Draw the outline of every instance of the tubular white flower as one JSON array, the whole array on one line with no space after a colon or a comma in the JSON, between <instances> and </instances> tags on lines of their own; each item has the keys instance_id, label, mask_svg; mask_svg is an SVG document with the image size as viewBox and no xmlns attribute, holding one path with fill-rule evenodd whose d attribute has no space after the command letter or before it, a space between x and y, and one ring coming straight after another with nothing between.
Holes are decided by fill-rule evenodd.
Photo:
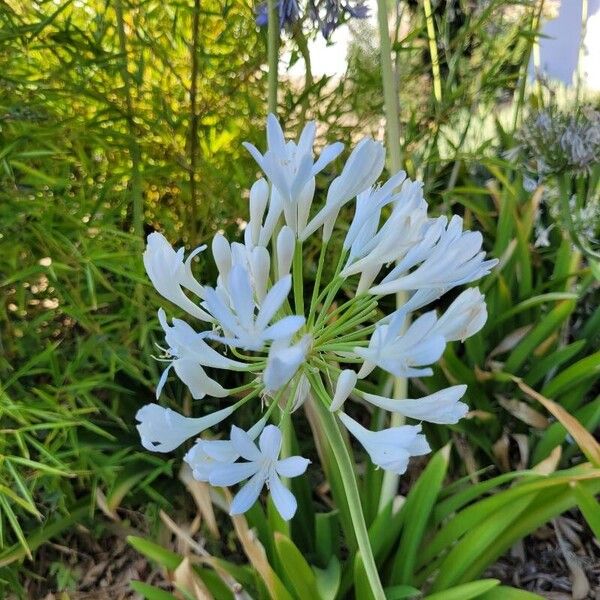
<instances>
[{"instance_id":1,"label":"tubular white flower","mask_svg":"<svg viewBox=\"0 0 600 600\"><path fill-rule=\"evenodd\" d=\"M401 475L406 471L410 457L424 455L431 451L424 435L420 434L421 426L411 426L407 425L385 429L380 431L371 431L365 428L343 412L339 412L338 416L345 426L367 451L373 464L385 470Z\"/></svg>"},{"instance_id":2,"label":"tubular white flower","mask_svg":"<svg viewBox=\"0 0 600 600\"><path fill-rule=\"evenodd\" d=\"M217 424L232 414L235 409L231 407L220 410L200 418L192 418L186 417L168 408L163 407L152 402L140 408L136 414L137 428L141 438L142 445L150 451L164 453L172 451L188 439Z\"/></svg>"},{"instance_id":3,"label":"tubular white flower","mask_svg":"<svg viewBox=\"0 0 600 600\"><path fill-rule=\"evenodd\" d=\"M287 226L283 226L277 237L277 253L278 275L279 279L289 274L292 264L295 246L295 238L294 233L291 228Z\"/></svg>"},{"instance_id":4,"label":"tubular white flower","mask_svg":"<svg viewBox=\"0 0 600 600\"><path fill-rule=\"evenodd\" d=\"M357 215L362 218L358 213L359 201L363 207L374 201L375 205L383 205L393 202L392 213L377 232L377 225L381 208L376 209L370 219L376 216L376 221L367 220L357 233L351 237L349 258L341 274L344 278L361 272L357 294L367 291L384 265L402 259L412 247L422 239L424 229L427 222L427 205L422 196L422 185L417 182L405 181L399 193L392 195L394 180L393 178L384 186L370 195L361 194L357 200ZM367 212L367 208L363 208L360 212ZM349 235L355 233L350 230Z\"/></svg>"},{"instance_id":5,"label":"tubular white flower","mask_svg":"<svg viewBox=\"0 0 600 600\"><path fill-rule=\"evenodd\" d=\"M320 227L324 225L323 240L326 241L330 238L334 223L340 210L344 204L374 184L379 177L383 169L385 161L385 151L382 144L369 138L364 138L354 149L344 167L343 171L332 183L329 188L325 205L300 233L300 239L304 241Z\"/></svg>"},{"instance_id":6,"label":"tubular white flower","mask_svg":"<svg viewBox=\"0 0 600 600\"><path fill-rule=\"evenodd\" d=\"M228 277L232 264L232 255L231 246L224 236L221 233L217 233L213 238L211 249L215 263L221 277L225 279Z\"/></svg>"},{"instance_id":7,"label":"tubular white flower","mask_svg":"<svg viewBox=\"0 0 600 600\"><path fill-rule=\"evenodd\" d=\"M192 448L188 451L184 457L184 461L188 463L192 470L193 477L199 481L209 482L210 474L214 466L220 464L230 464L239 459L240 455L236 450L231 440L211 440L199 439ZM247 431L249 438L254 441L262 431L266 423L266 419L263 418Z\"/></svg>"},{"instance_id":8,"label":"tubular white flower","mask_svg":"<svg viewBox=\"0 0 600 600\"><path fill-rule=\"evenodd\" d=\"M198 319L205 321L212 321L212 317L189 299L183 291L182 287L202 298L204 297L204 289L193 276L191 270L191 260L199 253L204 250L206 246L199 246L184 262L184 248L175 251L162 234L155 232L148 236L146 249L143 255L143 260L146 271L154 287L163 297Z\"/></svg>"},{"instance_id":9,"label":"tubular white flower","mask_svg":"<svg viewBox=\"0 0 600 600\"><path fill-rule=\"evenodd\" d=\"M442 334L431 331L437 320L434 312L426 313L414 321L405 332L401 334L405 320L405 314L400 312L387 324L379 325L372 335L367 348L358 347L354 348L354 352L366 361L358 374L359 378L363 378L371 372L376 365L398 377L416 377L432 375L433 371L429 368L419 368L436 362L442 355L446 345L446 341Z\"/></svg>"},{"instance_id":10,"label":"tubular white flower","mask_svg":"<svg viewBox=\"0 0 600 600\"><path fill-rule=\"evenodd\" d=\"M365 393L360 394L366 401L387 411L394 412L413 419L440 424L456 424L468 411L468 405L459 401L464 395L467 389L467 385L455 385L419 399L396 399Z\"/></svg>"},{"instance_id":11,"label":"tubular white flower","mask_svg":"<svg viewBox=\"0 0 600 600\"><path fill-rule=\"evenodd\" d=\"M258 447L247 433L233 425L231 431L231 443L236 453L248 462L218 463L212 467L209 477L210 485L221 486L232 486L246 479L250 479L235 495L230 506L230 515L242 514L251 508L257 500L264 485L268 486L275 506L284 520L290 520L296 512L297 504L295 497L282 483L280 477L292 478L301 475L305 472L310 461L297 455L280 460L279 455L281 450L282 438L281 431L275 425L267 425L261 433Z\"/></svg>"},{"instance_id":12,"label":"tubular white flower","mask_svg":"<svg viewBox=\"0 0 600 600\"><path fill-rule=\"evenodd\" d=\"M451 304L438 320L433 329L436 333L441 333L447 341L463 341L476 333L482 329L487 319L487 310L485 302L485 298L481 293L478 288L469 288L461 293Z\"/></svg>"},{"instance_id":13,"label":"tubular white flower","mask_svg":"<svg viewBox=\"0 0 600 600\"><path fill-rule=\"evenodd\" d=\"M300 366L304 361L311 342L310 336L305 336L297 343L290 346L287 339L278 340L272 344L268 354L267 366L263 375L263 382L267 392L273 392L278 390L290 381Z\"/></svg>"},{"instance_id":14,"label":"tubular white flower","mask_svg":"<svg viewBox=\"0 0 600 600\"><path fill-rule=\"evenodd\" d=\"M343 149L343 145L339 143L324 147L318 160L314 163L312 150L316 131L316 124L312 121L305 126L298 142L286 141L279 123L274 115L269 114L267 121L267 151L262 155L253 144L243 143L266 175L280 197L280 200L271 195L271 202L285 211L287 224L296 233L298 232L299 212L300 205L302 214L307 214L314 194L314 177L339 155Z\"/></svg>"},{"instance_id":15,"label":"tubular white flower","mask_svg":"<svg viewBox=\"0 0 600 600\"><path fill-rule=\"evenodd\" d=\"M357 382L357 374L352 370L346 369L341 371L337 381L334 395L329 410L332 412L339 410L350 395Z\"/></svg>"},{"instance_id":16,"label":"tubular white flower","mask_svg":"<svg viewBox=\"0 0 600 600\"><path fill-rule=\"evenodd\" d=\"M423 288L440 288L449 289L458 285L474 281L489 273L492 267L497 264L497 260L485 260L485 252L481 251L482 237L479 232L462 232L462 218L454 216L433 247L424 258L419 257L422 262L413 272L407 273L408 269L416 263L407 256L407 260L402 262L384 279L382 283L371 288L370 293L377 295L382 295L394 293L405 290L415 290Z\"/></svg>"},{"instance_id":17,"label":"tubular white flower","mask_svg":"<svg viewBox=\"0 0 600 600\"><path fill-rule=\"evenodd\" d=\"M248 224L248 228L251 238L251 242L253 246L259 244L260 240L260 235L263 219L267 205L269 196L269 187L265 179L261 178L254 183L250 191L249 204L250 220Z\"/></svg>"},{"instance_id":18,"label":"tubular white flower","mask_svg":"<svg viewBox=\"0 0 600 600\"><path fill-rule=\"evenodd\" d=\"M261 350L268 341L288 339L304 324L304 316L285 316L274 324L268 325L287 299L291 286L291 276L284 277L269 290L256 316L251 284L247 271L240 265L234 265L229 275L228 286L233 307L229 307L213 288L205 288L205 305L224 330L225 336L213 334L206 336L230 346L243 348L249 350Z\"/></svg>"}]
</instances>

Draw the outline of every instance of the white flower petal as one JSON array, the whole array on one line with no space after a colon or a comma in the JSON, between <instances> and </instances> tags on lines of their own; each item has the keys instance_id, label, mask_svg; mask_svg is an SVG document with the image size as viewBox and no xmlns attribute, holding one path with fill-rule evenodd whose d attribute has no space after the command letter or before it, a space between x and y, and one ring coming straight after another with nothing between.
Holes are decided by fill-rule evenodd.
<instances>
[{"instance_id":1,"label":"white flower petal","mask_svg":"<svg viewBox=\"0 0 600 600\"><path fill-rule=\"evenodd\" d=\"M282 439L282 435L280 429L274 425L267 425L261 434L259 440L260 453L265 457L275 460L278 458L281 449Z\"/></svg>"},{"instance_id":2,"label":"white flower petal","mask_svg":"<svg viewBox=\"0 0 600 600\"><path fill-rule=\"evenodd\" d=\"M200 418L192 418L186 417L168 408L153 403L143 406L136 414L137 428L140 434L142 445L149 450L162 453L172 451L189 438L222 421L234 412L233 408L229 407Z\"/></svg>"},{"instance_id":3,"label":"white flower petal","mask_svg":"<svg viewBox=\"0 0 600 600\"><path fill-rule=\"evenodd\" d=\"M339 410L349 396L356 384L357 380L357 373L350 369L346 369L341 371L337 381L334 395L329 410L332 412Z\"/></svg>"},{"instance_id":4,"label":"white flower petal","mask_svg":"<svg viewBox=\"0 0 600 600\"><path fill-rule=\"evenodd\" d=\"M464 403L458 401L465 395L467 385L456 385L419 399L397 399L384 397L366 393L362 394L365 400L385 410L398 413L410 418L440 424L455 424L468 413L468 406Z\"/></svg>"},{"instance_id":5,"label":"white flower petal","mask_svg":"<svg viewBox=\"0 0 600 600\"><path fill-rule=\"evenodd\" d=\"M223 487L234 485L255 475L260 473L260 466L254 462L245 462L243 463L216 463L211 470L209 481L211 485Z\"/></svg>"},{"instance_id":6,"label":"white flower petal","mask_svg":"<svg viewBox=\"0 0 600 600\"><path fill-rule=\"evenodd\" d=\"M297 502L293 494L285 487L276 473L272 473L268 480L269 489L274 504L283 519L287 521L293 517L297 509Z\"/></svg>"},{"instance_id":7,"label":"white flower petal","mask_svg":"<svg viewBox=\"0 0 600 600\"><path fill-rule=\"evenodd\" d=\"M291 275L286 275L275 284L269 291L263 301L259 310L256 320L256 326L258 330L264 330L285 301L290 291L292 282Z\"/></svg>"},{"instance_id":8,"label":"white flower petal","mask_svg":"<svg viewBox=\"0 0 600 600\"><path fill-rule=\"evenodd\" d=\"M265 474L261 471L259 471L242 487L234 497L230 506L230 515L242 514L249 510L255 503L258 499L265 482Z\"/></svg>"},{"instance_id":9,"label":"white flower petal","mask_svg":"<svg viewBox=\"0 0 600 600\"><path fill-rule=\"evenodd\" d=\"M260 461L261 457L261 453L252 439L248 434L248 433L234 425L231 429L230 439L237 453L246 460L253 461Z\"/></svg>"},{"instance_id":10,"label":"white flower petal","mask_svg":"<svg viewBox=\"0 0 600 600\"><path fill-rule=\"evenodd\" d=\"M277 461L275 468L278 474L283 477L292 478L304 474L311 461L305 458L298 456L293 456Z\"/></svg>"}]
</instances>

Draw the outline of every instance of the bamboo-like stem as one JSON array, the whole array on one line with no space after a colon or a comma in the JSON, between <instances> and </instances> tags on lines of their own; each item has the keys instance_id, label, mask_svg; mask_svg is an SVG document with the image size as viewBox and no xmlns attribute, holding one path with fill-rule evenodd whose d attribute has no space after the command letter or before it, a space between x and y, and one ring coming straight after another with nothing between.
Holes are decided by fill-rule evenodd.
<instances>
[{"instance_id":1,"label":"bamboo-like stem","mask_svg":"<svg viewBox=\"0 0 600 600\"><path fill-rule=\"evenodd\" d=\"M402 169L402 158L400 142L399 107L398 97L392 62L392 54L389 31L387 5L386 0L378 0L378 21L380 41L380 49L381 71L384 96L384 105L388 148L391 170L395 173Z\"/></svg>"},{"instance_id":2,"label":"bamboo-like stem","mask_svg":"<svg viewBox=\"0 0 600 600\"><path fill-rule=\"evenodd\" d=\"M121 0L116 0L115 7L119 45L119 50L121 55L120 72L123 84L126 109L126 121L128 129L128 148L132 163L131 174L131 192L133 207L133 230L136 235L142 238L144 233L143 225L144 219L144 211L141 176L141 150L137 138L137 133L134 120L134 110L131 89L131 79L128 69L128 61L127 40L123 10Z\"/></svg>"},{"instance_id":3,"label":"bamboo-like stem","mask_svg":"<svg viewBox=\"0 0 600 600\"><path fill-rule=\"evenodd\" d=\"M192 25L191 64L190 101L190 120L189 137L190 159L189 179L190 191L190 205L191 221L190 236L193 243L197 243L198 225L198 192L196 179L198 164L198 129L199 119L197 107L197 99L199 68L198 52L199 48L199 32L200 0L194 0Z\"/></svg>"},{"instance_id":4,"label":"bamboo-like stem","mask_svg":"<svg viewBox=\"0 0 600 600\"><path fill-rule=\"evenodd\" d=\"M268 113L277 114L277 103L279 44L279 20L277 6L277 0L268 0L267 4L268 12L268 107Z\"/></svg>"},{"instance_id":5,"label":"bamboo-like stem","mask_svg":"<svg viewBox=\"0 0 600 600\"><path fill-rule=\"evenodd\" d=\"M441 75L435 29L431 0L423 0L424 9L429 48L430 53L434 95L438 104L442 103L442 92Z\"/></svg>"},{"instance_id":6,"label":"bamboo-like stem","mask_svg":"<svg viewBox=\"0 0 600 600\"><path fill-rule=\"evenodd\" d=\"M390 166L393 174L402 169L402 157L400 144L399 106L396 82L392 60L391 47L388 22L388 16L386 0L378 0L378 19L380 42L381 70L384 95L384 106L386 119L387 141L388 151L390 158ZM395 495L398 484L398 476L391 472L385 472L383 479L380 499L379 510L383 509ZM395 378L393 397L398 398L405 398L407 391L407 381L403 378ZM397 413L393 413L391 419L391 426L397 426L402 424L402 416ZM396 299L396 305L400 308L406 301L406 293L398 293Z\"/></svg>"}]
</instances>

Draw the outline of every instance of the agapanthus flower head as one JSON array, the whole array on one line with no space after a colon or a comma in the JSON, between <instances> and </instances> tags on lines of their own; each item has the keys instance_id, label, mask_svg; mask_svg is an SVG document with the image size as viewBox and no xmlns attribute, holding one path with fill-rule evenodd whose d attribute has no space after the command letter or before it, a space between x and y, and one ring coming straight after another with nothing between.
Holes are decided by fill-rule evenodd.
<instances>
[{"instance_id":1,"label":"agapanthus flower head","mask_svg":"<svg viewBox=\"0 0 600 600\"><path fill-rule=\"evenodd\" d=\"M362 445L376 466L402 474L411 457L430 452L419 422L454 424L467 413L466 386L456 385L416 399L394 399L365 392L363 382L376 368L398 377L427 377L448 343L473 336L484 326L487 316L484 297L477 288L466 288L441 314L431 309L414 315L457 286L475 281L488 273L497 261L485 259L480 233L464 231L461 218L429 218L421 184L410 180L402 171L379 185L385 158L382 144L369 138L361 140L321 198L316 196L315 176L341 154L342 144L327 145L314 160L315 123L307 124L297 142L287 140L273 115L268 119L266 152L247 146L266 176L253 184L249 201L250 216L242 244L217 233L209 245L219 274L216 281L199 283L193 274L191 258L184 260L183 250L174 251L161 234L150 234L144 257L146 271L159 293L197 322L175 318L170 321L162 308L158 316L166 338L161 359L167 364L156 389L159 396L173 372L207 408L200 417L188 417L154 403L141 408L136 417L143 445L151 451L167 452L230 417L242 406L253 402L258 421L246 431L234 424L228 440L213 436L197 439L185 456L196 479L221 487L246 482L235 495L230 508L232 515L245 511L257 500L265 484L283 518L292 518L297 505L284 480L304 474L309 461L299 456L282 457L282 423L293 423L294 412L309 403L321 402ZM344 412L350 399L358 410L364 402L418 422L373 432ZM322 246L315 277L310 286L304 286L303 247L312 235ZM406 290L406 302L390 313L381 298ZM245 378L241 386L225 387L227 370ZM341 208L354 205L354 215L349 225L339 218ZM327 284L322 276L326 265L331 265ZM339 244L328 243L338 234Z\"/></svg>"},{"instance_id":2,"label":"agapanthus flower head","mask_svg":"<svg viewBox=\"0 0 600 600\"><path fill-rule=\"evenodd\" d=\"M525 159L528 166L541 180L550 175L568 173L577 174L586 173L600 164L600 112L589 106L578 107L573 113L560 110L554 105L553 105L529 116L516 136L519 143L518 149Z\"/></svg>"}]
</instances>

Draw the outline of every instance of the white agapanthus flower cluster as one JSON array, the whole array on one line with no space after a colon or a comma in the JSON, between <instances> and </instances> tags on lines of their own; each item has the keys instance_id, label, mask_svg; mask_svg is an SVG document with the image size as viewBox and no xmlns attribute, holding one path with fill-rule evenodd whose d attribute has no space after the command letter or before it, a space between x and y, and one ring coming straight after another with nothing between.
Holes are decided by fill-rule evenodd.
<instances>
[{"instance_id":1,"label":"white agapanthus flower cluster","mask_svg":"<svg viewBox=\"0 0 600 600\"><path fill-rule=\"evenodd\" d=\"M231 514L243 513L256 502L265 484L282 518L291 519L297 503L282 479L303 475L310 461L298 456L281 457L282 433L279 425L307 400L323 403L362 445L376 466L402 474L410 458L431 451L418 423L371 432L342 410L348 397L418 421L452 425L466 414L465 385L456 385L420 399L395 399L366 393L361 381L377 367L397 377L421 377L433 374L430 366L440 358L448 341L465 340L483 327L487 316L484 298L476 287L464 290L441 316L431 309L414 318L410 316L455 287L472 282L487 274L497 261L484 259L481 234L464 230L460 217L429 219L421 184L407 179L404 172L396 173L383 186L376 183L384 169L385 151L379 142L364 138L354 149L341 172L330 184L323 206L314 210L315 176L341 154L342 144L326 146L315 161L313 150L316 124L308 123L297 142L287 141L274 115L267 122L267 151L262 155L254 146L246 145L266 175L252 186L249 203L250 217L241 243L227 241L220 233L212 240L212 254L219 273L215 286L198 283L192 272L191 259L206 248L202 246L185 259L183 249L175 251L160 233L150 234L144 257L145 268L159 294L201 322L197 329L177 318L170 325L162 308L158 317L167 337L163 360L168 364L157 385L157 399L172 369L195 398L235 398L227 407L200 418L189 418L154 403L143 407L136 416L143 446L155 452L170 452L191 437L197 440L184 457L196 479L221 487L245 482L231 503ZM229 440L196 437L233 414L239 407L259 397L263 415L247 432L233 425ZM304 289L302 243L319 232L323 239L313 288ZM341 209L355 199L354 213L339 256L331 258L328 244ZM205 370L247 372L247 384L229 390ZM389 315L381 311L380 298L406 291L407 302ZM338 265L328 283L322 281L324 266L327 259ZM342 286L350 297L339 302Z\"/></svg>"}]
</instances>

